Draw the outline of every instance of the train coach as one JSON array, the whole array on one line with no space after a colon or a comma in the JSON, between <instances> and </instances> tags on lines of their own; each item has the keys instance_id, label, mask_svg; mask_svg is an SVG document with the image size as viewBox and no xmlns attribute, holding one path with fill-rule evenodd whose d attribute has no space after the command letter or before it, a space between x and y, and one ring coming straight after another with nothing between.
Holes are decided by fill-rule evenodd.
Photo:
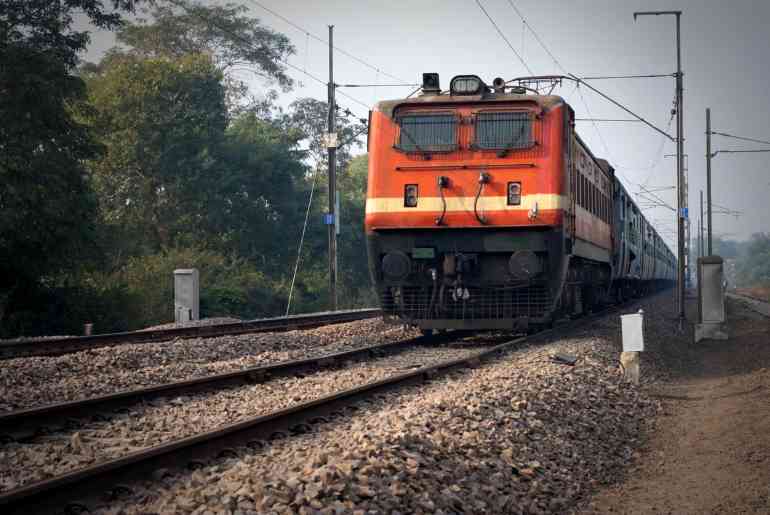
<instances>
[{"instance_id":1,"label":"train coach","mask_svg":"<svg viewBox=\"0 0 770 515\"><path fill-rule=\"evenodd\" d=\"M524 88L507 86L502 79L495 79L491 88L475 75L454 76L446 93L441 91L437 74L424 74L422 93L417 97L379 102L371 113L368 138L369 164L365 222L370 272L386 317L428 330L445 329L498 329L525 330L549 324L558 316L578 315L614 299L636 295L672 282L676 263L669 249L635 204L607 161L596 157L576 133L572 108L559 96L538 94Z\"/></svg>"}]
</instances>

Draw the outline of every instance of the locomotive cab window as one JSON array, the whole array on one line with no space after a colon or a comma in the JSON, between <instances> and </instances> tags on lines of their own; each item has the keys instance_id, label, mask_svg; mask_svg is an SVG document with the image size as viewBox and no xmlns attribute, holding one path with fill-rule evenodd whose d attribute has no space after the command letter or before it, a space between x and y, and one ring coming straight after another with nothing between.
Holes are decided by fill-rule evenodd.
<instances>
[{"instance_id":1,"label":"locomotive cab window","mask_svg":"<svg viewBox=\"0 0 770 515\"><path fill-rule=\"evenodd\" d=\"M399 132L396 149L406 152L446 152L455 150L457 146L457 117L453 114L433 114L413 114L403 115L398 118Z\"/></svg>"},{"instance_id":2,"label":"locomotive cab window","mask_svg":"<svg viewBox=\"0 0 770 515\"><path fill-rule=\"evenodd\" d=\"M476 117L475 136L475 148L493 150L512 150L529 148L534 144L532 136L532 115L528 112L479 112Z\"/></svg>"}]
</instances>

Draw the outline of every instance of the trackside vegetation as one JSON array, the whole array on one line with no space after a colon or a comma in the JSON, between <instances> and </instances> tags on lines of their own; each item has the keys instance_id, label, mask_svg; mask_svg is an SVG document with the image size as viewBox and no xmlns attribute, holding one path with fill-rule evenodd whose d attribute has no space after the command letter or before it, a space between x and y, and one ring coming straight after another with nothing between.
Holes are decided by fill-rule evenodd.
<instances>
[{"instance_id":1,"label":"trackside vegetation","mask_svg":"<svg viewBox=\"0 0 770 515\"><path fill-rule=\"evenodd\" d=\"M314 193L292 301L291 313L326 309L326 231L321 219L326 201L326 164L321 141L328 110L327 103L304 97L282 109L280 96L297 86L282 63L296 51L287 37L266 27L239 5L209 6L194 2L109 2L109 9L98 0L10 0L0 4L0 220L0 336L79 333L84 322L93 322L99 332L135 329L172 320L172 273L175 268L197 267L201 272L201 316L263 317L284 314L311 189ZM354 140L337 154L343 231L340 241L340 307L367 306L375 302L369 284L363 240L363 219L367 163L356 138L363 123L341 109L338 120L341 141ZM94 26L114 31L118 43L96 64L80 61L90 35L75 28L74 13L86 16Z\"/></svg>"}]
</instances>

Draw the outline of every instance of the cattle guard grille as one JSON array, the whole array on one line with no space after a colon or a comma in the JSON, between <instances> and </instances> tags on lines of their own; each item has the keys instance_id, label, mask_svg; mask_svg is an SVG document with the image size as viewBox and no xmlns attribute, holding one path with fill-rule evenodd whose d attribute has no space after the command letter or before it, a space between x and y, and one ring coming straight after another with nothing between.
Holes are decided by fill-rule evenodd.
<instances>
[{"instance_id":1,"label":"cattle guard grille","mask_svg":"<svg viewBox=\"0 0 770 515\"><path fill-rule=\"evenodd\" d=\"M540 284L523 287L490 286L482 287L468 287L469 299L452 300L452 288L446 286L440 296L437 291L435 300L431 302L431 286L400 286L400 298L394 297L392 289L388 287L381 294L381 305L386 314L413 320L453 319L458 320L491 319L508 319L524 317L539 318L546 316L551 308L551 301L547 285Z\"/></svg>"}]
</instances>

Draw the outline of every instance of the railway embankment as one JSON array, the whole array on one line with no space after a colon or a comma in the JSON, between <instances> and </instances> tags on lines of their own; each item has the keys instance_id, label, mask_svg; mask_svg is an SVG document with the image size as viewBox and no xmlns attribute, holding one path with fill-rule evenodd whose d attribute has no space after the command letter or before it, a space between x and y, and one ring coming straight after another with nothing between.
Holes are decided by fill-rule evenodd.
<instances>
[{"instance_id":1,"label":"railway embankment","mask_svg":"<svg viewBox=\"0 0 770 515\"><path fill-rule=\"evenodd\" d=\"M770 319L755 310L752 304L731 296L727 300L729 339L691 345L679 350L677 360L667 360L668 378L648 388L650 395L660 400L663 409L648 439L622 482L601 490L585 508L585 513L621 513L646 514L673 513L686 515L720 513L763 514L770 512L770 364Z\"/></svg>"},{"instance_id":2,"label":"railway embankment","mask_svg":"<svg viewBox=\"0 0 770 515\"><path fill-rule=\"evenodd\" d=\"M28 357L5 360L0 367L0 412L108 394L131 388L156 385L218 373L230 372L245 368L351 349L371 344L395 341L419 335L417 331L404 331L401 327L387 325L376 318L310 329L284 332L220 336L211 338L194 338L97 348L59 356Z\"/></svg>"},{"instance_id":3,"label":"railway embankment","mask_svg":"<svg viewBox=\"0 0 770 515\"><path fill-rule=\"evenodd\" d=\"M194 471L162 474L135 487L129 495L102 505L100 513L215 513L223 511L235 514L274 513L494 513L561 513L585 502L600 485L614 483L638 457L637 451L648 437L661 403L645 390L623 383L617 361L621 345L618 315L614 313L583 327L526 344L489 363L419 385L382 395L303 434L272 441L264 449L240 449L236 456L220 459ZM627 306L627 311L646 310L648 339L664 345L677 321L670 319L669 292ZM667 376L656 349L651 351L643 385ZM556 362L551 357L558 353L577 357L574 367Z\"/></svg>"},{"instance_id":4,"label":"railway embankment","mask_svg":"<svg viewBox=\"0 0 770 515\"><path fill-rule=\"evenodd\" d=\"M766 500L768 453L768 384L767 319L738 301L728 300L731 340L693 345L691 331L679 331L671 291L629 303L610 314L558 326L554 331L521 340L492 357L443 374L424 374L419 380L341 405L328 415L254 441L247 439L202 460L172 462L114 485L101 484L87 502L92 513L117 514L161 513L254 515L260 513L646 513L642 508L675 513L730 511L711 494L698 495L696 485L715 484L732 492L727 498L751 514ZM448 359L461 358L500 338L434 341L386 354L359 357L308 373L261 379L249 384L157 399L21 441L0 444L2 495L18 487L118 458L143 449L158 448L248 417L258 417L332 394ZM372 320L312 330L251 336L255 340L194 340L86 351L57 357L8 360L24 386L23 403L34 403L35 388L54 396L56 382L48 390L42 379L45 370L70 362L62 379L74 382L70 392L88 392L92 373L102 382L131 376L131 369L153 371L160 355L165 366L192 367L197 375L234 367L259 355L268 362L338 351L354 346L414 336ZM619 314L639 311L644 310L646 344L639 387L623 382L618 360L622 344ZM35 383L24 382L29 367L44 367ZM111 364L107 352L128 353ZM13 390L14 376L5 375L6 389Z\"/></svg>"}]
</instances>

